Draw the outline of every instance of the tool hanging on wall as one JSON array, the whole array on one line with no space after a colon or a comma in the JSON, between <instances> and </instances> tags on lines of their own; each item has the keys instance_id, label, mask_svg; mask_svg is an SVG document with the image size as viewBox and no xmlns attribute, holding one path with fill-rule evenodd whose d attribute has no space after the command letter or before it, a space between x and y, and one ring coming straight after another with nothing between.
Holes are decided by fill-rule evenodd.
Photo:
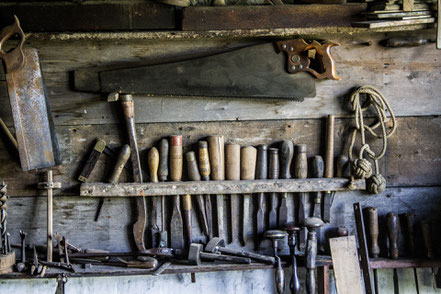
<instances>
[{"instance_id":1,"label":"tool hanging on wall","mask_svg":"<svg viewBox=\"0 0 441 294\"><path fill-rule=\"evenodd\" d=\"M395 132L397 125L394 113L384 95L374 87L365 85L357 89L351 96L352 109L354 113L355 127L352 132L349 150L349 156L352 166L352 173L355 178L360 179L367 179L367 190L374 195L382 192L386 189L386 179L380 173L378 161L385 155L387 148L387 140ZM378 154L372 150L366 140L366 131L375 138L382 140L382 148ZM363 113L368 111L369 108L374 108L377 117L375 122L370 125L365 125ZM356 141L357 133L360 133L362 145L357 158L354 154L354 149ZM371 164L365 156L374 161L375 167L375 174L373 175ZM389 112L392 125L389 129L386 125L389 121L387 114ZM381 128L381 133L375 133L376 128ZM366 100L362 101L361 95L366 95Z\"/></svg>"},{"instance_id":2,"label":"tool hanging on wall","mask_svg":"<svg viewBox=\"0 0 441 294\"><path fill-rule=\"evenodd\" d=\"M208 141L198 141L199 155L199 168L201 175L202 181L209 181L211 172L210 162L208 150ZM205 208L206 212L209 231L209 236L210 240L214 235L213 230L213 215L212 210L211 195L207 194L204 196L205 200Z\"/></svg>"},{"instance_id":3,"label":"tool hanging on wall","mask_svg":"<svg viewBox=\"0 0 441 294\"><path fill-rule=\"evenodd\" d=\"M257 201L256 224L255 248L258 249L265 230L265 224L264 213L266 209L265 194L261 192L256 195ZM256 171L255 174L257 180L261 179L265 180L268 176L268 146L264 144L258 146L257 151Z\"/></svg>"},{"instance_id":4,"label":"tool hanging on wall","mask_svg":"<svg viewBox=\"0 0 441 294\"><path fill-rule=\"evenodd\" d=\"M36 49L32 48L22 48L25 41L25 35L20 26L19 19L15 15L15 23L4 28L0 33L0 58L4 61L7 85L14 123L17 143L22 170L26 171L45 168L52 167L61 163L61 155L56 136L55 129L41 70L38 54ZM6 52L1 48L5 43L17 34L21 40L16 47Z\"/></svg>"},{"instance_id":5,"label":"tool hanging on wall","mask_svg":"<svg viewBox=\"0 0 441 294\"><path fill-rule=\"evenodd\" d=\"M173 206L170 224L170 237L171 241L170 244L172 248L181 250L185 248L184 235L184 227L182 215L180 207L180 195L173 195ZM182 135L175 135L170 137L170 158L169 162L170 166L170 179L177 182L181 181L182 177L183 165L183 158Z\"/></svg>"},{"instance_id":6,"label":"tool hanging on wall","mask_svg":"<svg viewBox=\"0 0 441 294\"><path fill-rule=\"evenodd\" d=\"M268 168L268 179L279 179L279 169L280 169L278 149L276 148L269 148L268 153L269 151ZM277 192L271 192L270 195L271 206L268 217L268 227L271 231L277 228Z\"/></svg>"},{"instance_id":7,"label":"tool hanging on wall","mask_svg":"<svg viewBox=\"0 0 441 294\"><path fill-rule=\"evenodd\" d=\"M241 147L237 144L228 144L225 146L225 150L226 180L240 180L240 151ZM240 225L238 221L239 209L239 199L238 194L230 194L230 199L231 217L230 222L231 224L230 229L231 243L239 243L239 231L238 229Z\"/></svg>"},{"instance_id":8,"label":"tool hanging on wall","mask_svg":"<svg viewBox=\"0 0 441 294\"><path fill-rule=\"evenodd\" d=\"M294 148L293 143L288 140L283 140L281 144L280 151L280 179L290 179L291 177L290 169L293 156ZM279 206L278 225L280 227L285 227L287 223L287 218L288 214L287 209L287 199L288 193L283 191L280 196ZM295 213L292 218L295 220Z\"/></svg>"},{"instance_id":9,"label":"tool hanging on wall","mask_svg":"<svg viewBox=\"0 0 441 294\"><path fill-rule=\"evenodd\" d=\"M84 183L88 181L88 179L94 168L104 150L106 146L106 142L102 139L98 139L95 144L93 149L89 155L88 159L84 165L82 170L78 178L79 181Z\"/></svg>"},{"instance_id":10,"label":"tool hanging on wall","mask_svg":"<svg viewBox=\"0 0 441 294\"><path fill-rule=\"evenodd\" d=\"M225 172L224 149L224 136L209 136L208 139L208 144L210 161L211 173L211 179L217 181L221 181L225 180ZM218 227L217 232L217 237L224 238L224 194L216 194L216 205L217 223Z\"/></svg>"},{"instance_id":11,"label":"tool hanging on wall","mask_svg":"<svg viewBox=\"0 0 441 294\"><path fill-rule=\"evenodd\" d=\"M7 186L4 181L0 185L0 274L8 273L13 271L13 267L16 261L15 258L15 252L11 250L9 240L9 234L7 231L7 214L6 212L7 206L6 202L8 198L7 195Z\"/></svg>"},{"instance_id":12,"label":"tool hanging on wall","mask_svg":"<svg viewBox=\"0 0 441 294\"><path fill-rule=\"evenodd\" d=\"M253 146L248 146L241 148L241 153L240 157L241 161L241 180L254 180L255 178L257 151ZM243 203L242 208L243 206L242 221L242 235L243 245L247 244L249 231L248 225L250 218L250 200L251 194L247 193L243 195Z\"/></svg>"},{"instance_id":13,"label":"tool hanging on wall","mask_svg":"<svg viewBox=\"0 0 441 294\"><path fill-rule=\"evenodd\" d=\"M166 182L169 174L168 157L169 159L169 143L167 139L163 138L159 144L159 164L158 177L161 182ZM166 229L166 223L165 219L166 211L166 197L162 196L161 199L161 206L160 210L161 216L161 230L159 238L159 245L161 248L168 247L168 233Z\"/></svg>"}]
</instances>

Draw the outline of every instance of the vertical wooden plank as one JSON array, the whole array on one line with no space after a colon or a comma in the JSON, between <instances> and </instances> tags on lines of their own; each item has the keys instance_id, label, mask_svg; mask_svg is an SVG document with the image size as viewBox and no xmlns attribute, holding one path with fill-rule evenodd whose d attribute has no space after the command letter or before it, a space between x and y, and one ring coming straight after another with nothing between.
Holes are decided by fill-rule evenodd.
<instances>
[{"instance_id":1,"label":"vertical wooden plank","mask_svg":"<svg viewBox=\"0 0 441 294\"><path fill-rule=\"evenodd\" d=\"M417 269L417 273L419 292L421 294L437 294L441 293L441 289L437 289L435 286L434 275L433 277L432 269L430 268L419 268Z\"/></svg>"},{"instance_id":2,"label":"vertical wooden plank","mask_svg":"<svg viewBox=\"0 0 441 294\"><path fill-rule=\"evenodd\" d=\"M399 289L399 293L402 294L411 294L418 293L417 291L417 287L415 279L414 270L413 268L399 268L401 269L396 269L398 278ZM425 292L421 292L419 293L423 293Z\"/></svg>"},{"instance_id":3,"label":"vertical wooden plank","mask_svg":"<svg viewBox=\"0 0 441 294\"><path fill-rule=\"evenodd\" d=\"M318 283L318 287L319 293L324 294L330 294L330 283L329 266L325 266L321 267L318 267L317 269Z\"/></svg>"},{"instance_id":4,"label":"vertical wooden plank","mask_svg":"<svg viewBox=\"0 0 441 294\"><path fill-rule=\"evenodd\" d=\"M340 294L360 294L364 293L362 285L362 281L356 243L355 236L349 236L345 237L333 238L329 240L336 282L337 292Z\"/></svg>"},{"instance_id":5,"label":"vertical wooden plank","mask_svg":"<svg viewBox=\"0 0 441 294\"><path fill-rule=\"evenodd\" d=\"M393 271L393 269L377 269L377 275L378 279L377 281L379 290L377 294L387 294L394 293Z\"/></svg>"}]
</instances>

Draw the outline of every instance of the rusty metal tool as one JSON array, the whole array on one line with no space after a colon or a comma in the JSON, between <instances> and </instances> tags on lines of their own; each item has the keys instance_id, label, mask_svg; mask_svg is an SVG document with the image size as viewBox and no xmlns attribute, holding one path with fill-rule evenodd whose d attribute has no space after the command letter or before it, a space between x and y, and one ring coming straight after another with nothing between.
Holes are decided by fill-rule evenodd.
<instances>
[{"instance_id":1,"label":"rusty metal tool","mask_svg":"<svg viewBox=\"0 0 441 294\"><path fill-rule=\"evenodd\" d=\"M158 177L161 182L167 181L169 170L168 162L169 156L169 143L167 139L163 138L159 144L159 162ZM166 228L165 213L166 215L166 202L165 204L166 197L162 196L161 199L161 230L159 240L159 245L161 248L168 247L168 234Z\"/></svg>"},{"instance_id":2,"label":"rusty metal tool","mask_svg":"<svg viewBox=\"0 0 441 294\"><path fill-rule=\"evenodd\" d=\"M158 209L157 211L159 197L152 197L152 210L153 214L152 223L150 230L151 241L152 243L152 247L155 248L159 246L159 235L158 237L159 231L158 223L160 222L159 218ZM159 150L155 147L151 147L148 153L148 164L150 176L150 180L153 184L159 182L158 176L159 160Z\"/></svg>"},{"instance_id":3,"label":"rusty metal tool","mask_svg":"<svg viewBox=\"0 0 441 294\"><path fill-rule=\"evenodd\" d=\"M241 163L241 170L240 172L241 176L241 180L254 180L255 178L256 161L257 155L257 149L251 146L241 148L241 153L240 157ZM245 245L248 239L248 222L250 218L250 200L251 194L243 194L243 204L242 227L242 237L243 245Z\"/></svg>"},{"instance_id":4,"label":"rusty metal tool","mask_svg":"<svg viewBox=\"0 0 441 294\"><path fill-rule=\"evenodd\" d=\"M283 140L281 144L280 153L280 179L291 179L291 174L290 169L293 156L294 149L292 141L287 140ZM288 216L287 207L287 197L288 193L286 192L281 193L279 206L279 210L278 227L285 227L287 222L287 214ZM295 221L295 214L293 218Z\"/></svg>"},{"instance_id":5,"label":"rusty metal tool","mask_svg":"<svg viewBox=\"0 0 441 294\"><path fill-rule=\"evenodd\" d=\"M290 288L291 294L296 294L300 293L300 282L298 276L297 267L297 263L295 254L296 240L296 235L299 230L300 232L300 228L295 226L294 224L289 224L286 228L286 230L288 234L288 246L290 247L291 261L292 270L291 274L291 278L289 286Z\"/></svg>"},{"instance_id":6,"label":"rusty metal tool","mask_svg":"<svg viewBox=\"0 0 441 294\"><path fill-rule=\"evenodd\" d=\"M198 144L199 170L201 174L202 181L208 181L210 178L211 171L209 155L208 148L208 141L199 141ZM213 238L214 234L213 229L214 225L213 224L213 217L212 208L211 195L207 194L204 196L205 200L205 208L209 230L209 239Z\"/></svg>"},{"instance_id":7,"label":"rusty metal tool","mask_svg":"<svg viewBox=\"0 0 441 294\"><path fill-rule=\"evenodd\" d=\"M278 179L279 177L279 160L278 149L276 148L269 148L268 153L269 151L268 166L268 178L271 179ZM268 217L268 228L271 230L276 229L277 225L277 193L275 192L271 192L270 195L271 206Z\"/></svg>"},{"instance_id":8,"label":"rusty metal tool","mask_svg":"<svg viewBox=\"0 0 441 294\"><path fill-rule=\"evenodd\" d=\"M19 272L23 272L26 268L26 257L25 252L26 246L25 239L27 234L24 231L20 230L21 246L21 257L20 262L16 263L16 270Z\"/></svg>"},{"instance_id":9,"label":"rusty metal tool","mask_svg":"<svg viewBox=\"0 0 441 294\"><path fill-rule=\"evenodd\" d=\"M203 245L194 243L190 245L188 257L188 263L191 265L201 265L201 260L214 261L221 261L235 263L246 264L250 264L251 260L250 258L235 256L215 254L211 253L203 252Z\"/></svg>"},{"instance_id":10,"label":"rusty metal tool","mask_svg":"<svg viewBox=\"0 0 441 294\"><path fill-rule=\"evenodd\" d=\"M135 109L133 97L131 94L123 94L113 93L108 96L108 102L113 102L121 99L121 104L125 120L131 151L130 160L131 158L133 177L134 181L141 184L143 181L140 156L137 143L135 121ZM136 246L139 251L142 251L146 249L144 239L147 222L147 210L145 196L137 197L137 220L133 226L133 232Z\"/></svg>"},{"instance_id":11,"label":"rusty metal tool","mask_svg":"<svg viewBox=\"0 0 441 294\"><path fill-rule=\"evenodd\" d=\"M294 154L295 154L294 167L294 177L298 179L303 179L307 178L308 174L308 164L307 159L306 148L307 148L305 144L299 144L295 145L295 149ZM297 194L299 198L298 217L298 222L302 225L309 215L307 209L307 205L309 194L305 192L301 192ZM306 228L303 228L299 233L299 237L298 246L300 251L304 251L306 247L307 235L308 234Z\"/></svg>"},{"instance_id":12,"label":"rusty metal tool","mask_svg":"<svg viewBox=\"0 0 441 294\"><path fill-rule=\"evenodd\" d=\"M175 249L184 249L184 229L183 220L180 207L180 195L173 195L173 210L170 225L170 229L171 247ZM173 135L175 136L170 136L170 156L169 160L170 168L170 179L173 181L181 181L182 177L183 161L183 157L182 136L178 135Z\"/></svg>"},{"instance_id":13,"label":"rusty metal tool","mask_svg":"<svg viewBox=\"0 0 441 294\"><path fill-rule=\"evenodd\" d=\"M313 178L322 178L324 173L324 164L323 159L321 156L317 155L313 157L311 164L311 174ZM322 219L321 208L321 199L322 193L320 192L314 192L314 203L312 216L315 217Z\"/></svg>"},{"instance_id":14,"label":"rusty metal tool","mask_svg":"<svg viewBox=\"0 0 441 294\"><path fill-rule=\"evenodd\" d=\"M326 140L325 159L325 163L324 178L332 178L334 174L334 137L335 119L334 115L330 115L327 117L326 132ZM331 211L332 205L334 198L335 192L331 191L326 191L324 195L324 204L323 217L323 221L330 222L331 216Z\"/></svg>"},{"instance_id":15,"label":"rusty metal tool","mask_svg":"<svg viewBox=\"0 0 441 294\"><path fill-rule=\"evenodd\" d=\"M265 193L258 192L256 196L257 196L257 202L256 225L256 234L255 239L256 249L260 248L259 247L260 240L263 236L265 229L265 224L264 213L266 209L265 197ZM256 171L255 173L256 179L262 179L264 180L268 178L268 146L264 144L257 146L257 152Z\"/></svg>"},{"instance_id":16,"label":"rusty metal tool","mask_svg":"<svg viewBox=\"0 0 441 294\"><path fill-rule=\"evenodd\" d=\"M209 241L204 250L207 252L218 254L223 254L232 255L250 258L257 261L269 264L275 264L276 261L274 257L268 256L247 251L243 250L236 250L225 247L225 240L218 237L215 237Z\"/></svg>"},{"instance_id":17,"label":"rusty metal tool","mask_svg":"<svg viewBox=\"0 0 441 294\"><path fill-rule=\"evenodd\" d=\"M240 145L236 144L227 144L225 147L225 152L226 174L226 180L240 180ZM239 214L239 199L237 194L230 194L231 221L231 225L230 229L231 241L230 243L239 243L239 236L238 229L240 225L237 218Z\"/></svg>"},{"instance_id":18,"label":"rusty metal tool","mask_svg":"<svg viewBox=\"0 0 441 294\"><path fill-rule=\"evenodd\" d=\"M224 137L219 135L215 136L208 136L208 147L210 160L211 172L211 179L217 181L221 181L225 180L224 143ZM218 227L217 232L217 236L223 238L224 236L224 195L220 194L216 194L217 219L217 223Z\"/></svg>"},{"instance_id":19,"label":"rusty metal tool","mask_svg":"<svg viewBox=\"0 0 441 294\"><path fill-rule=\"evenodd\" d=\"M114 169L108 181L110 183L114 184L118 183L120 175L121 175L123 169L130 157L130 153L131 153L129 145L126 144L122 146L117 158ZM104 204L104 199L102 196L99 201L97 211L95 215L94 221L98 221L102 208Z\"/></svg>"},{"instance_id":20,"label":"rusty metal tool","mask_svg":"<svg viewBox=\"0 0 441 294\"><path fill-rule=\"evenodd\" d=\"M25 41L25 35L20 26L19 19L15 15L15 23L4 28L0 33L0 59L4 60L7 86L13 117L17 143L22 170L26 171L45 168L52 167L61 163L61 154L56 136L55 129L47 95L45 88L37 50L34 48L22 48ZM14 48L6 52L2 48L5 43L16 34L20 39L18 45Z\"/></svg>"},{"instance_id":21,"label":"rusty metal tool","mask_svg":"<svg viewBox=\"0 0 441 294\"><path fill-rule=\"evenodd\" d=\"M47 262L52 262L53 252L53 189L61 189L61 183L53 181L53 171L48 169L47 174L47 181L38 183L38 188L47 190Z\"/></svg>"},{"instance_id":22,"label":"rusty metal tool","mask_svg":"<svg viewBox=\"0 0 441 294\"><path fill-rule=\"evenodd\" d=\"M78 178L79 181L83 182L87 182L89 177L100 157L104 150L106 146L106 142L102 139L98 139L95 144L93 149L89 155L89 156Z\"/></svg>"},{"instance_id":23,"label":"rusty metal tool","mask_svg":"<svg viewBox=\"0 0 441 294\"><path fill-rule=\"evenodd\" d=\"M379 231L378 216L378 211L376 207L367 207L366 209L368 216L368 230L370 243L369 250L370 254L372 258L377 258L379 257L380 249L378 242ZM373 270L374 278L374 283L375 293L379 293L378 290L378 273L376 269Z\"/></svg>"},{"instance_id":24,"label":"rusty metal tool","mask_svg":"<svg viewBox=\"0 0 441 294\"><path fill-rule=\"evenodd\" d=\"M309 294L315 294L316 284L314 271L316 267L317 245L318 245L317 236L319 228L324 225L323 221L321 219L312 217L313 218L307 218L304 223L305 226L308 230L307 243L305 255L306 255L306 267L307 271L306 280L306 292Z\"/></svg>"},{"instance_id":25,"label":"rusty metal tool","mask_svg":"<svg viewBox=\"0 0 441 294\"><path fill-rule=\"evenodd\" d=\"M195 153L194 151L186 152L187 172L189 180L194 181L201 181L201 177L199 171ZM202 195L193 195L195 196L198 207L202 231L208 241L209 235L209 230L207 218L205 210L205 206L204 199Z\"/></svg>"},{"instance_id":26,"label":"rusty metal tool","mask_svg":"<svg viewBox=\"0 0 441 294\"><path fill-rule=\"evenodd\" d=\"M353 205L354 209L355 221L357 232L358 241L359 247L360 265L362 269L363 276L365 289L366 294L370 294L374 293L373 290L372 283L370 275L370 269L371 271L369 260L367 240L366 237L364 221L362 207L361 209L360 203L354 203Z\"/></svg>"},{"instance_id":27,"label":"rusty metal tool","mask_svg":"<svg viewBox=\"0 0 441 294\"><path fill-rule=\"evenodd\" d=\"M285 277L283 269L281 264L281 260L279 256L278 255L278 240L282 240L286 237L287 233L283 231L277 230L269 230L264 233L264 237L269 239L272 241L273 251L274 256L276 259L276 263L277 267L275 273L275 279L277 291L280 294L284 293L285 285Z\"/></svg>"}]
</instances>

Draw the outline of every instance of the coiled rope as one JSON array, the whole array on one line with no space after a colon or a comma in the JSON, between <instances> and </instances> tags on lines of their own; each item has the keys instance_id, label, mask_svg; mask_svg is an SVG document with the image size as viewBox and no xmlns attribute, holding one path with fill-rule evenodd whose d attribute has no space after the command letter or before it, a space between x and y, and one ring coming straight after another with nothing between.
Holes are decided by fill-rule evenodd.
<instances>
[{"instance_id":1,"label":"coiled rope","mask_svg":"<svg viewBox=\"0 0 441 294\"><path fill-rule=\"evenodd\" d=\"M382 93L372 86L365 85L357 89L351 96L352 111L354 112L355 126L352 132L351 140L349 148L349 158L352 164L352 176L359 179L367 179L367 189L370 193L377 194L384 191L386 187L386 179L380 174L378 162L385 154L387 149L387 140L395 131L397 126L395 116L388 102ZM366 142L366 131L375 138L382 140L382 148L378 155L374 152ZM372 125L365 125L363 113L372 107L375 109L377 118ZM361 147L357 158L354 157L353 151L356 141L358 132L361 137ZM387 114L389 112L392 125L388 133L386 125L389 121ZM364 157L365 155L375 163L375 175L373 173L370 161ZM362 105L360 94L366 94L366 99ZM378 133L375 132L379 128L381 129Z\"/></svg>"}]
</instances>

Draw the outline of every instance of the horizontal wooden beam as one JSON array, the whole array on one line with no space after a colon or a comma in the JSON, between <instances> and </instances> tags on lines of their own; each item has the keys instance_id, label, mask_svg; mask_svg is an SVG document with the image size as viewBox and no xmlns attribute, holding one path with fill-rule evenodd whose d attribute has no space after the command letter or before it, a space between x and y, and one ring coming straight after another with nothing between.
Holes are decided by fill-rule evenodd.
<instances>
[{"instance_id":1,"label":"horizontal wooden beam","mask_svg":"<svg viewBox=\"0 0 441 294\"><path fill-rule=\"evenodd\" d=\"M126 197L149 196L165 196L189 194L249 194L261 192L303 192L326 191L341 191L348 190L349 180L341 178L335 178L329 179L321 178L319 179L272 180L235 181L179 182L147 183L122 183L118 184L98 183L87 183L81 184L80 191L80 196L93 197ZM365 180L355 180L353 183L354 190L365 190Z\"/></svg>"},{"instance_id":2,"label":"horizontal wooden beam","mask_svg":"<svg viewBox=\"0 0 441 294\"><path fill-rule=\"evenodd\" d=\"M435 268L441 266L441 260L437 259L400 259L396 260L381 258L377 259L370 259L370 265L372 269L390 269L395 268L393 269L400 268L430 268L428 267Z\"/></svg>"}]
</instances>

